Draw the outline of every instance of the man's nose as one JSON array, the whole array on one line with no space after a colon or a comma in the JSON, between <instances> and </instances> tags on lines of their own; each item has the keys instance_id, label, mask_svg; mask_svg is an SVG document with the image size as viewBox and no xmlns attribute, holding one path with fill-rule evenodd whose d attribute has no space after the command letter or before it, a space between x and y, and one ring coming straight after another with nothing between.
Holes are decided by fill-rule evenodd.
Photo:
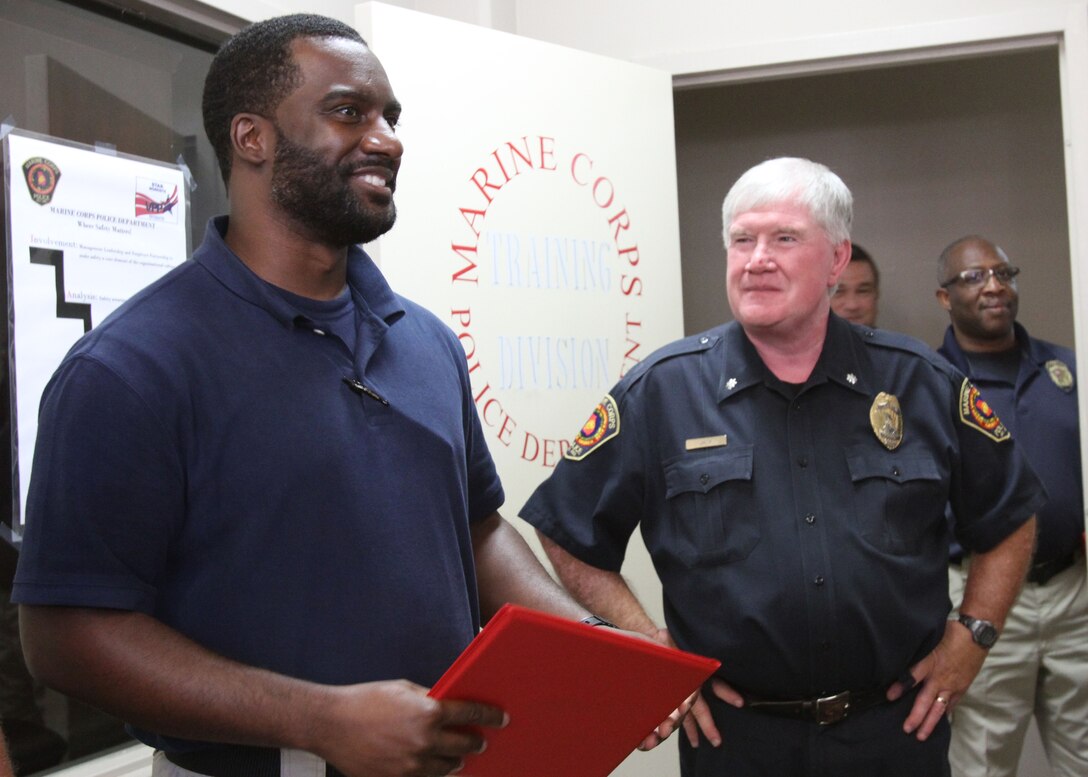
<instances>
[{"instance_id":1,"label":"man's nose","mask_svg":"<svg viewBox=\"0 0 1088 777\"><path fill-rule=\"evenodd\" d=\"M362 137L360 145L366 153L375 153L398 159L403 155L403 145L390 122L383 117L369 127Z\"/></svg>"},{"instance_id":2,"label":"man's nose","mask_svg":"<svg viewBox=\"0 0 1088 777\"><path fill-rule=\"evenodd\" d=\"M775 261L772 253L764 242L758 241L754 247L748 262L748 269L760 271L766 269Z\"/></svg>"}]
</instances>

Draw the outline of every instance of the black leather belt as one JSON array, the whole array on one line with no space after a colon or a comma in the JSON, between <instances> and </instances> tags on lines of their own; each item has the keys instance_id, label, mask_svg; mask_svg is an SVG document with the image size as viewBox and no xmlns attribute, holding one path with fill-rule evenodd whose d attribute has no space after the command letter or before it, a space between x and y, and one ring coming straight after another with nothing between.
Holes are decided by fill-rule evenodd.
<instances>
[{"instance_id":1,"label":"black leather belt","mask_svg":"<svg viewBox=\"0 0 1088 777\"><path fill-rule=\"evenodd\" d=\"M279 749L241 746L224 746L189 752L164 752L164 756L172 763L186 770L211 777L280 777L280 753ZM333 766L326 764L326 777L343 777L342 773Z\"/></svg>"},{"instance_id":2,"label":"black leather belt","mask_svg":"<svg viewBox=\"0 0 1088 777\"><path fill-rule=\"evenodd\" d=\"M855 692L845 691L838 694L811 699L795 700L770 700L745 695L745 708L765 714L814 722L820 725L829 725L840 721L851 715L855 715L887 701L883 691Z\"/></svg>"},{"instance_id":3,"label":"black leather belt","mask_svg":"<svg viewBox=\"0 0 1088 777\"><path fill-rule=\"evenodd\" d=\"M1061 558L1032 564L1027 573L1027 581L1034 584L1045 585L1053 577L1069 568L1076 562L1078 553L1074 551Z\"/></svg>"}]
</instances>

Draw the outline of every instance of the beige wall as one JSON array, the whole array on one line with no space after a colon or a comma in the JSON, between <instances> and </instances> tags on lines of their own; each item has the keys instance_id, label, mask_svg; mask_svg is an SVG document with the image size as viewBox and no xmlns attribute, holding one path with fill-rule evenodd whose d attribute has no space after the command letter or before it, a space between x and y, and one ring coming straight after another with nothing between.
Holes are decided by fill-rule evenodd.
<instances>
[{"instance_id":1,"label":"beige wall","mask_svg":"<svg viewBox=\"0 0 1088 777\"><path fill-rule=\"evenodd\" d=\"M948 318L934 300L936 256L951 240L974 231L993 238L1021 268L1021 321L1036 335L1073 346L1072 303L1057 50L1053 47L988 57L684 90L676 93L675 107L686 331L699 331L726 318L720 204L728 185L749 166L771 156L802 155L826 163L842 176L856 197L854 238L873 254L882 272L881 326L909 333L933 345L939 344Z\"/></svg>"}]
</instances>

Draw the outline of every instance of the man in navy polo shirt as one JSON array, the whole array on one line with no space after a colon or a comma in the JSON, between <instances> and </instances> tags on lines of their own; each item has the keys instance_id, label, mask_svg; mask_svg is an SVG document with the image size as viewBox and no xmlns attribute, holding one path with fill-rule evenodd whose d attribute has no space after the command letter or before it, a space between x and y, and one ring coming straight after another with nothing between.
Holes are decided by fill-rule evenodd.
<instances>
[{"instance_id":1,"label":"man in navy polo shirt","mask_svg":"<svg viewBox=\"0 0 1088 777\"><path fill-rule=\"evenodd\" d=\"M204 94L205 125L229 189L231 216L213 220L194 258L140 293L73 347L45 391L27 508L27 527L15 587L29 665L46 683L126 719L140 739L156 747L155 775L436 775L450 773L504 721L503 711L482 704L432 700L425 693L493 612L507 600L576 619L588 615L553 582L516 531L498 514L504 495L475 412L463 350L452 332L426 311L392 291L360 245L393 227L393 191L403 149L394 131L401 111L382 66L353 29L324 17L296 15L253 24L226 43L210 67Z\"/></svg>"},{"instance_id":2,"label":"man in navy polo shirt","mask_svg":"<svg viewBox=\"0 0 1088 777\"><path fill-rule=\"evenodd\" d=\"M998 630L1030 558L1035 512L1045 493L998 418L987 412L969 380L925 345L900 334L851 325L830 312L830 295L850 257L851 193L834 172L809 160L785 158L766 161L742 175L723 202L727 295L736 321L667 345L638 365L605 397L549 479L535 492L520 514L536 526L562 580L582 602L618 624L721 660L721 668L688 719L690 740L681 737L681 774L687 777L794 777L947 775L949 728L945 712L965 693L986 652L966 626L947 620L948 501L958 507L957 537L977 552L961 609ZM639 528L662 583L666 630L651 620L619 574L629 536Z\"/></svg>"},{"instance_id":3,"label":"man in navy polo shirt","mask_svg":"<svg viewBox=\"0 0 1088 777\"><path fill-rule=\"evenodd\" d=\"M955 777L1010 777L1017 772L1024 738L1033 716L1037 720L1047 758L1056 777L1088 775L1088 586L1083 549L1084 515L1075 355L1071 350L1033 337L1016 321L1019 298L1017 280L1019 272L1001 248L982 236L968 236L951 243L939 256L937 300L952 320L939 351L970 377L1017 439L1047 489L1048 502L1038 513L1037 545L1023 590L1008 616L1000 639L991 649L979 676L953 715L950 756ZM973 559L954 547L949 587L953 603L959 603Z\"/></svg>"}]
</instances>

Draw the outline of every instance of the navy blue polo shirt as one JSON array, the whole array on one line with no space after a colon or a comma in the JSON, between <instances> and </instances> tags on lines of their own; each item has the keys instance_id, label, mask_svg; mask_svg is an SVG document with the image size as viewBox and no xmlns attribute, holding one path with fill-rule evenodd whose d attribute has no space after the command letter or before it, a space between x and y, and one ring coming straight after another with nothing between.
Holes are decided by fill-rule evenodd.
<instances>
[{"instance_id":1,"label":"navy blue polo shirt","mask_svg":"<svg viewBox=\"0 0 1088 777\"><path fill-rule=\"evenodd\" d=\"M619 383L583 430L582 459L563 459L520 514L573 555L596 567L618 572L630 534L639 527L662 583L667 626L681 648L721 659L720 676L743 691L769 697L796 698L887 687L940 641L948 612L946 503L951 499L964 519L957 525L961 542L978 550L990 549L1027 520L1043 501L1043 491L1010 438L999 441L961 414L960 397L971 395L962 375L923 344L893 333L855 327L832 315L823 351L809 379L800 388L782 383L766 367L736 322L679 341L653 354ZM893 405L881 392L893 397L901 410L902 432L898 446L872 416L875 404Z\"/></svg>"},{"instance_id":2,"label":"navy blue polo shirt","mask_svg":"<svg viewBox=\"0 0 1088 777\"><path fill-rule=\"evenodd\" d=\"M453 333L432 314L392 292L371 259L355 248L348 257L348 281L357 311L354 355L342 340L305 317L246 267L222 242L226 219L216 219L193 258L138 294L75 345L45 390L26 513L27 525L13 597L19 603L125 609L148 613L221 655L292 676L335 685L401 677L430 686L478 631L480 621L469 525L499 509L504 497L475 412L463 350ZM142 731L141 739L160 747L163 739ZM347 384L356 379L370 394Z\"/></svg>"},{"instance_id":3,"label":"navy blue polo shirt","mask_svg":"<svg viewBox=\"0 0 1088 777\"><path fill-rule=\"evenodd\" d=\"M949 326L939 352L972 378L1003 422L1011 431L1046 488L1049 500L1038 513L1038 528L1035 562L1045 562L1067 557L1080 545L1084 530L1084 516L1075 355L1072 350L1031 337L1021 324L1014 324L1019 362L1014 379L1010 380L981 361L970 363Z\"/></svg>"}]
</instances>

